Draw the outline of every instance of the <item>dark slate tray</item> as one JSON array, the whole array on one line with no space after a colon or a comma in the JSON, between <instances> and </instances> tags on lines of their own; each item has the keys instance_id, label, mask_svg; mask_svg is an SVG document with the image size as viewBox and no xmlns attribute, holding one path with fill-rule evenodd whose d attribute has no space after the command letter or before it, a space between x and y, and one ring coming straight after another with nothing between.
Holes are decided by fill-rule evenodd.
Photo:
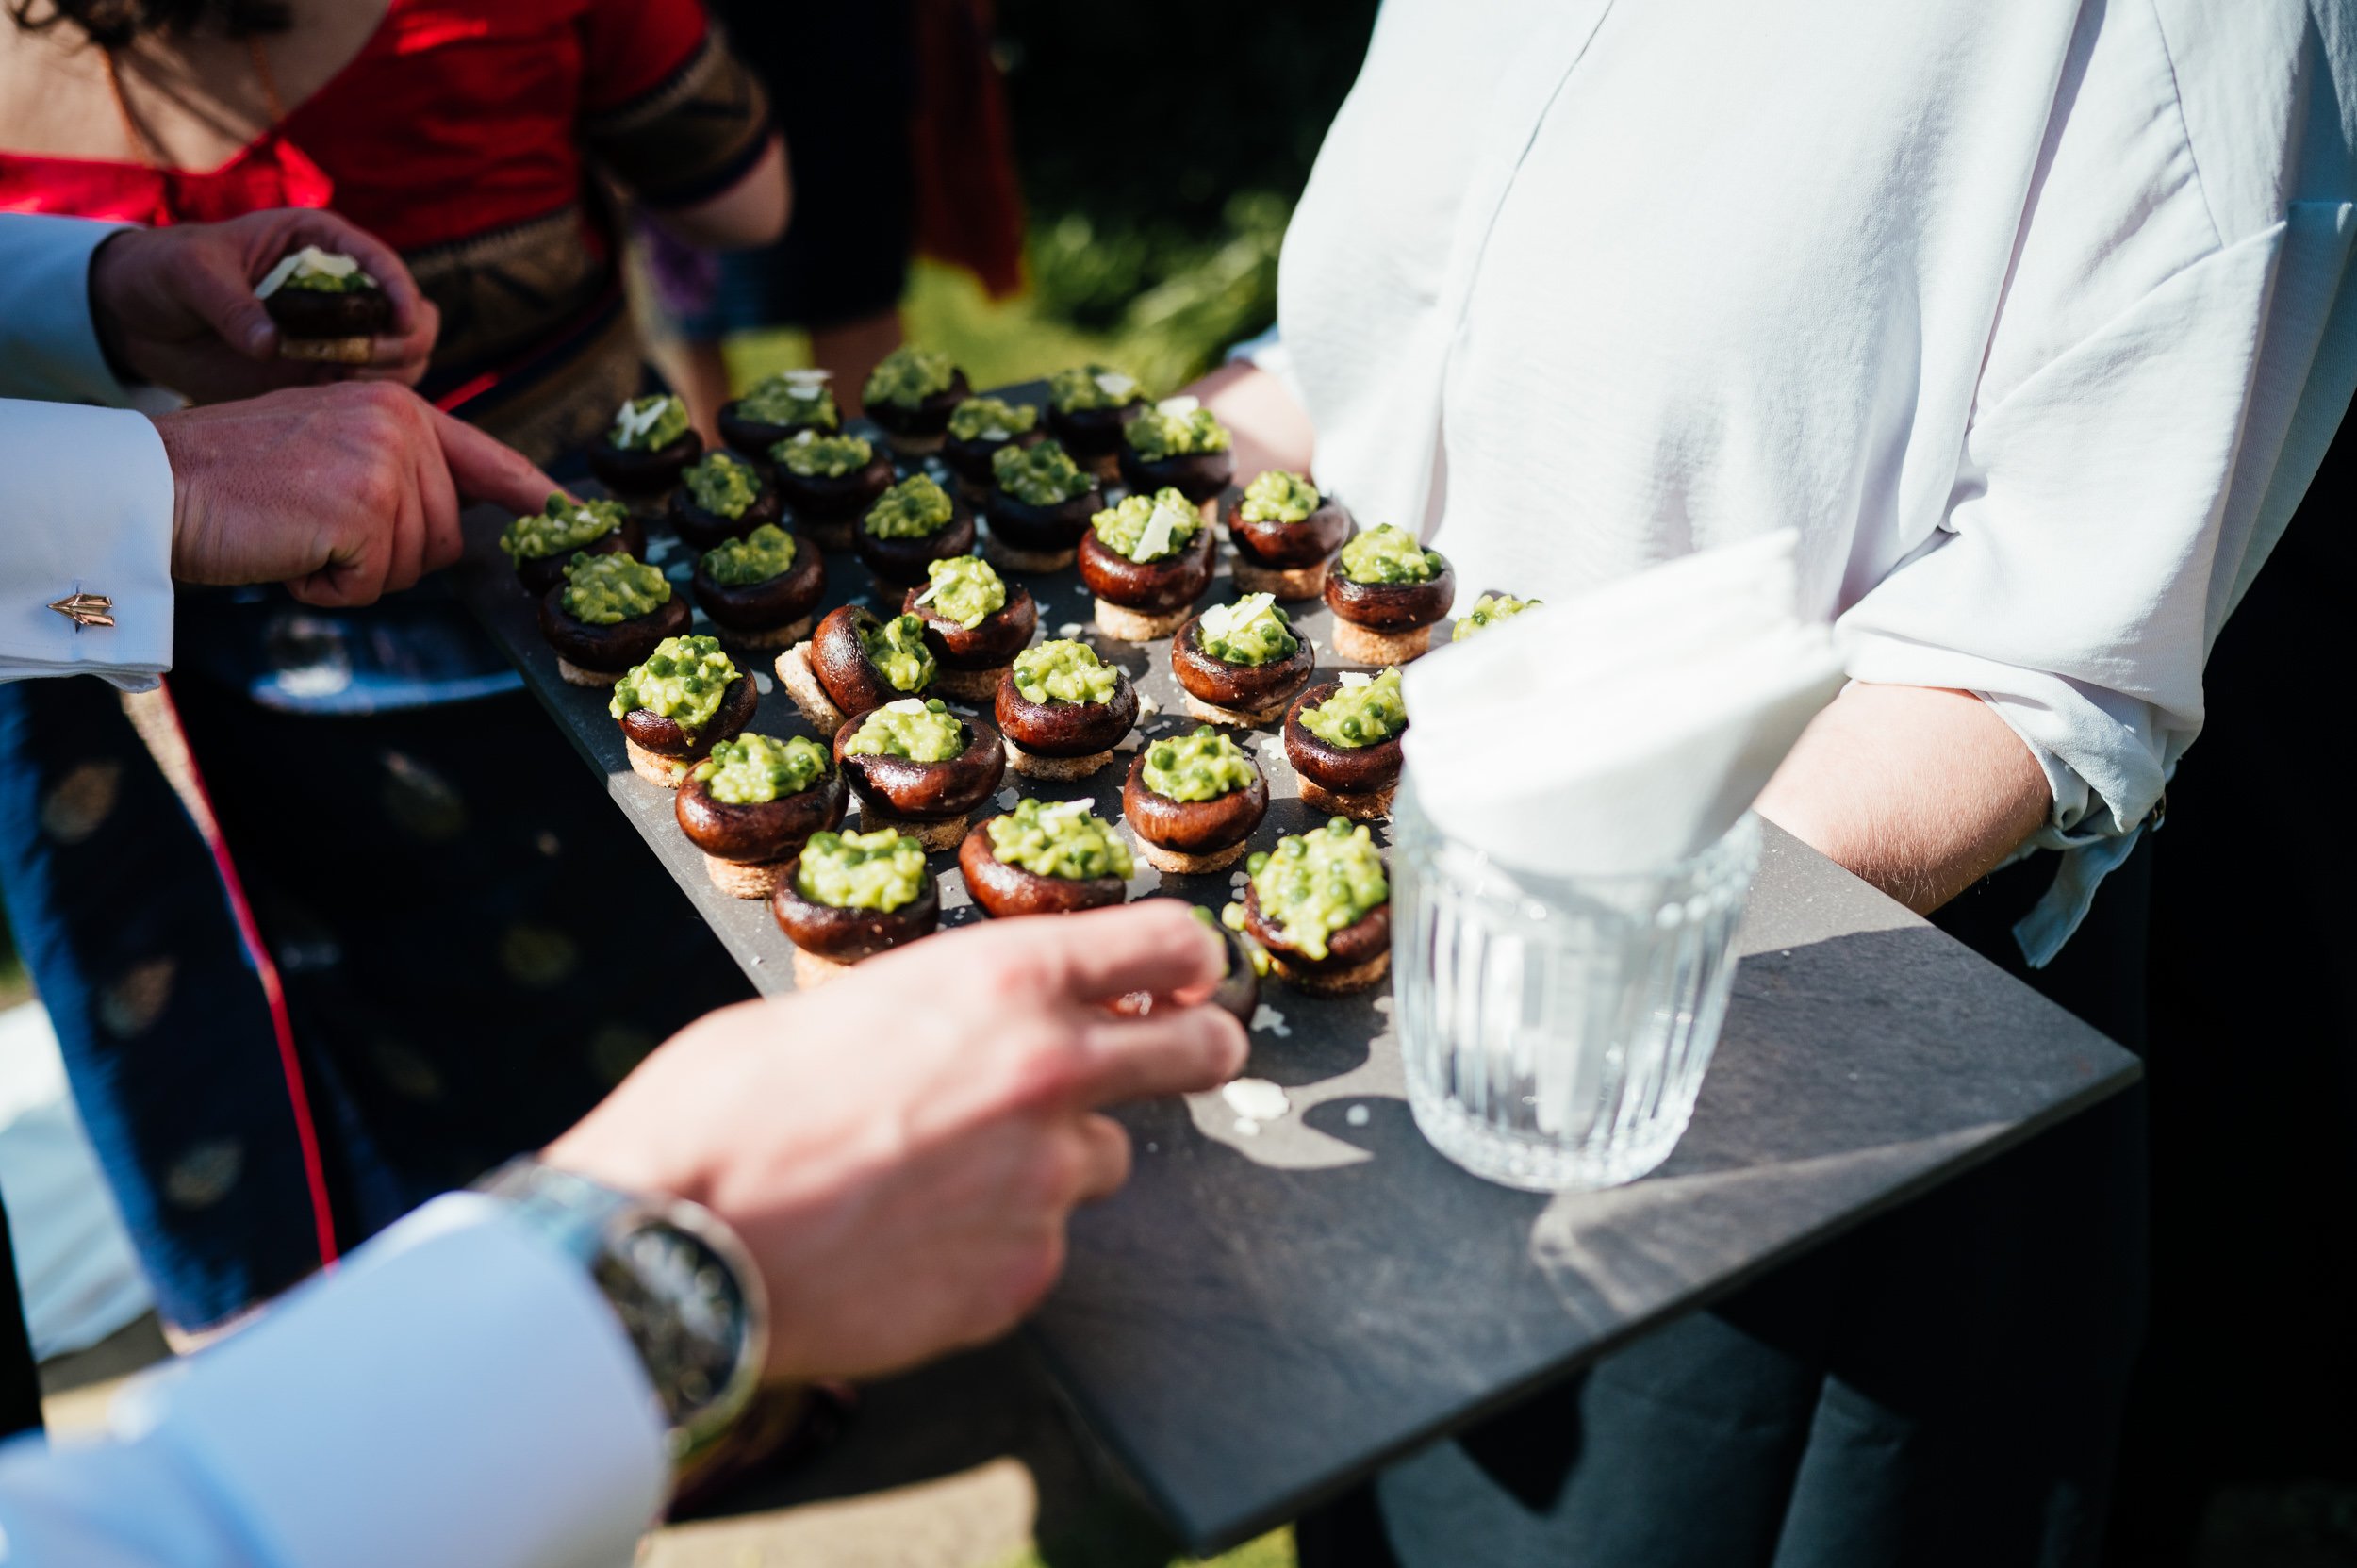
<instances>
[{"instance_id":1,"label":"dark slate tray","mask_svg":"<svg viewBox=\"0 0 2357 1568\"><path fill-rule=\"evenodd\" d=\"M1452 1166L1417 1135L1408 1112L1387 993L1331 1002L1266 987L1249 1072L1287 1086L1294 1108L1269 1124L1244 1123L1218 1095L1130 1109L1137 1173L1123 1194L1078 1217L1067 1276L1030 1330L1070 1400L1116 1462L1195 1551L1209 1553L1277 1525L1421 1444L1447 1433L2123 1089L2139 1074L2132 1056L1837 867L1772 827L1744 935L1735 1000L1690 1131L1662 1170L1622 1190L1546 1199L1488 1184ZM634 776L603 695L565 685L494 539L504 517L471 513L458 590L760 991L790 990L790 947L761 904L719 896L673 820L673 795ZM1186 730L1164 644L1143 649L1094 637L1087 593L1070 571L1022 578L1040 603L1042 635L1080 635L1127 669L1156 711L1140 725L1148 737ZM1252 738L1274 799L1257 846L1310 823L1272 730ZM1164 878L1142 862L1131 893L1172 893L1216 909L1231 896L1230 874ZM739 660L759 671L759 731L810 733L764 661ZM858 597L890 614L855 556L830 553L828 607ZM1019 783L1045 799L1088 798L1116 821L1121 767L1081 784ZM978 918L947 853L935 857L947 925ZM679 582L689 570L684 547L660 534L650 553ZM1296 627L1325 649L1329 619L1321 606L1296 613ZM1233 597L1224 560L1210 600Z\"/></svg>"}]
</instances>

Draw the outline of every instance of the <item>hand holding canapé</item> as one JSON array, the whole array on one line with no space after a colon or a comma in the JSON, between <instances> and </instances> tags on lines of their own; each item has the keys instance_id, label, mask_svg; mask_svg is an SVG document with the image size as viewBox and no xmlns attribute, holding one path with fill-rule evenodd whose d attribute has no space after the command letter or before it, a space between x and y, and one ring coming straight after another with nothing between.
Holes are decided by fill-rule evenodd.
<instances>
[{"instance_id":1,"label":"hand holding canap\u00e9","mask_svg":"<svg viewBox=\"0 0 2357 1568\"><path fill-rule=\"evenodd\" d=\"M545 1152L548 1162L624 1188L700 1201L730 1223L761 1267L771 1313L769 1374L782 1378L873 1376L1004 1333L1040 1300L1060 1272L1071 1210L1119 1188L1130 1168L1129 1139L1099 1108L1124 1100L1211 1088L1242 1069L1246 1037L1234 1016L1203 1001L1229 970L1229 953L1183 903L1160 899L1128 908L962 930L876 957L820 991L740 1005L705 1017L656 1051L609 1098ZM1164 999L1139 1017L1113 1014L1140 992Z\"/></svg>"},{"instance_id":2,"label":"hand holding canap\u00e9","mask_svg":"<svg viewBox=\"0 0 2357 1568\"><path fill-rule=\"evenodd\" d=\"M93 319L110 358L124 374L205 404L332 379L384 380L411 386L424 373L440 321L393 249L331 211L279 208L222 223L124 229L102 243L91 258L89 288ZM289 289L296 261L307 251L353 267L344 286L364 278L372 285L384 321L358 332L361 355L338 364L286 353L295 336L277 318L289 305L328 299L330 290ZM256 291L275 281L271 299Z\"/></svg>"}]
</instances>

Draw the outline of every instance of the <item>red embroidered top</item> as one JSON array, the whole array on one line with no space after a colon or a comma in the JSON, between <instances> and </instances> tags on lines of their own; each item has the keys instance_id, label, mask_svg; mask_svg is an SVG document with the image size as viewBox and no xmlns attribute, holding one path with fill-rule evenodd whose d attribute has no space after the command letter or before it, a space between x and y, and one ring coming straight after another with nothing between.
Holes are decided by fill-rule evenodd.
<instances>
[{"instance_id":1,"label":"red embroidered top","mask_svg":"<svg viewBox=\"0 0 2357 1568\"><path fill-rule=\"evenodd\" d=\"M703 42L708 27L699 0L394 0L383 24L352 61L273 128L214 171L158 170L141 163L0 151L0 210L56 213L155 223L218 220L273 206L330 206L406 252L548 215L580 200L584 186L584 121L631 104L679 72Z\"/></svg>"}]
</instances>

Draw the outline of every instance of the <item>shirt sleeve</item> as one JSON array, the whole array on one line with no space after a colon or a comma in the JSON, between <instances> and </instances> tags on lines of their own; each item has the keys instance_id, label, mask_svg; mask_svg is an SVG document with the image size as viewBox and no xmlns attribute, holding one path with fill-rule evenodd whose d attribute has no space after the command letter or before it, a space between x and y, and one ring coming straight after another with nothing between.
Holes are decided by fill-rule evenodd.
<instances>
[{"instance_id":1,"label":"shirt sleeve","mask_svg":"<svg viewBox=\"0 0 2357 1568\"><path fill-rule=\"evenodd\" d=\"M91 259L97 247L123 225L49 215L0 214L0 396L122 406L128 395L104 358L91 313L88 283Z\"/></svg>"},{"instance_id":2,"label":"shirt sleeve","mask_svg":"<svg viewBox=\"0 0 2357 1568\"><path fill-rule=\"evenodd\" d=\"M129 691L152 687L173 661L173 590L170 570L174 486L168 456L153 423L138 412L61 404L0 400L0 680L80 674L98 675ZM114 625L81 624L50 606L79 594L105 597Z\"/></svg>"},{"instance_id":3,"label":"shirt sleeve","mask_svg":"<svg viewBox=\"0 0 2357 1568\"><path fill-rule=\"evenodd\" d=\"M585 17L582 135L594 158L632 194L653 207L681 207L717 196L742 179L756 165L774 131L766 95L755 75L737 58L697 0L596 0Z\"/></svg>"},{"instance_id":4,"label":"shirt sleeve","mask_svg":"<svg viewBox=\"0 0 2357 1568\"><path fill-rule=\"evenodd\" d=\"M1968 434L1957 496L1940 531L1841 617L1855 679L1978 691L2038 755L2053 787L2051 841L2128 834L2145 819L2202 718L2201 668L2213 634L2214 586L2233 581L2243 563L2222 528L2282 229L2280 224L2179 272L1979 414Z\"/></svg>"},{"instance_id":5,"label":"shirt sleeve","mask_svg":"<svg viewBox=\"0 0 2357 1568\"><path fill-rule=\"evenodd\" d=\"M110 1442L76 1449L23 1439L0 1455L0 1568L290 1568L331 1561L344 1568L404 1568L462 1561L479 1568L619 1568L663 1502L668 1469L657 1401L619 1325L583 1270L520 1224L496 1199L455 1194L430 1204L353 1256L337 1275L309 1283L244 1332L132 1388L117 1402Z\"/></svg>"},{"instance_id":6,"label":"shirt sleeve","mask_svg":"<svg viewBox=\"0 0 2357 1568\"><path fill-rule=\"evenodd\" d=\"M2314 130L2356 64L2346 45L2302 44L2286 12L2163 4L2108 12L2042 154L1944 514L1927 538L1857 598L1841 619L1857 679L1973 690L2004 718L2041 764L2053 796L2050 820L2031 847L2064 850L2054 890L2015 931L2031 961L2043 964L2069 938L2104 872L2121 862L2158 810L2167 780L2204 722L2203 666L2220 629L2299 501L2349 400L2351 380L2350 166L2343 139Z\"/></svg>"}]
</instances>

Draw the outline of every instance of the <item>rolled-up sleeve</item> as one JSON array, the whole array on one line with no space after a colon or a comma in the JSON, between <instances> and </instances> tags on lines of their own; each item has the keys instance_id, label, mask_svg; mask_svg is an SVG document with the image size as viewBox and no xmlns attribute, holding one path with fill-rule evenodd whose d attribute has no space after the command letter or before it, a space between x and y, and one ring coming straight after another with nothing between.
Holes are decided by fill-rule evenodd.
<instances>
[{"instance_id":1,"label":"rolled-up sleeve","mask_svg":"<svg viewBox=\"0 0 2357 1568\"><path fill-rule=\"evenodd\" d=\"M2055 794L2045 842L2059 848L2133 832L2153 810L2176 760L2202 726L2201 668L2250 540L2229 536L2228 508L2283 226L2278 225L2184 268L1980 412L1968 435L1955 499L1941 531L1842 616L1853 676L1863 681L1970 689L1982 695L2041 760Z\"/></svg>"}]
</instances>

